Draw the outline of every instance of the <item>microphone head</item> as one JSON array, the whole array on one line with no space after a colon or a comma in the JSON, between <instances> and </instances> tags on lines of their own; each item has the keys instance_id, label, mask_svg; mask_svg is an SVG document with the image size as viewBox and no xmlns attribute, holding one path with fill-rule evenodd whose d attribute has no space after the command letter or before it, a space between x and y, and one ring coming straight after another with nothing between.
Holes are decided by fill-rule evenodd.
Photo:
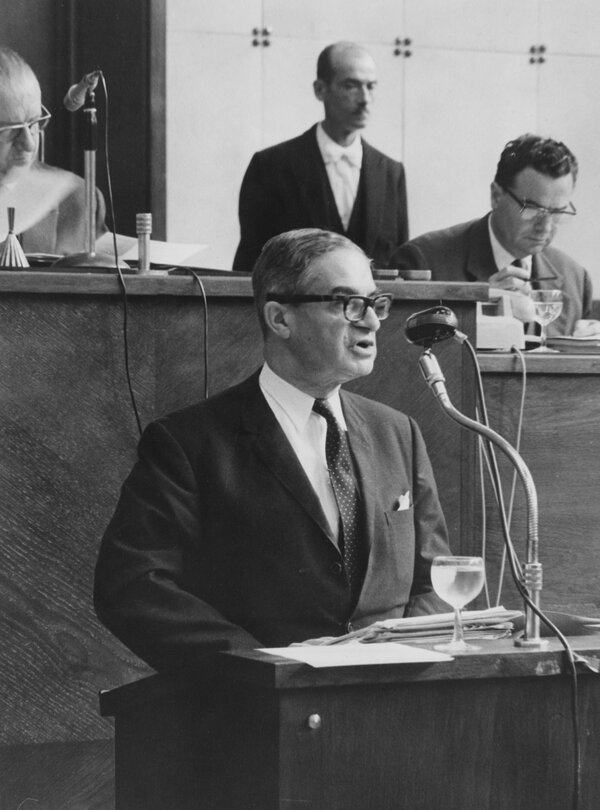
<instances>
[{"instance_id":1,"label":"microphone head","mask_svg":"<svg viewBox=\"0 0 600 810\"><path fill-rule=\"evenodd\" d=\"M458 326L458 321L454 312L446 306L438 305L410 315L405 324L405 332L407 340L413 344L429 348L435 343L455 337Z\"/></svg>"}]
</instances>

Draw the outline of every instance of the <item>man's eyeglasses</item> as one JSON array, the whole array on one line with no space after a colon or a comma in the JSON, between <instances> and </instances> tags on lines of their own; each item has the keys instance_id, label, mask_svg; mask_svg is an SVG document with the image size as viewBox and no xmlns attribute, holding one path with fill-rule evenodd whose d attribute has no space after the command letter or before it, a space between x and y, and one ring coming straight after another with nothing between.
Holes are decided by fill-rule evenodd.
<instances>
[{"instance_id":1,"label":"man's eyeglasses","mask_svg":"<svg viewBox=\"0 0 600 810\"><path fill-rule=\"evenodd\" d=\"M342 304L345 318L351 322L359 322L365 317L368 307L372 308L377 318L381 321L386 319L389 315L393 298L392 294L381 294L371 297L356 295L335 294L331 295L293 295L287 296L274 293L268 293L266 301L274 301L284 304L298 304L322 302L338 302Z\"/></svg>"},{"instance_id":2,"label":"man's eyeglasses","mask_svg":"<svg viewBox=\"0 0 600 810\"><path fill-rule=\"evenodd\" d=\"M4 143L16 140L23 130L27 128L30 134L35 137L46 128L51 118L51 114L43 104L42 107L42 116L27 122L18 123L6 125L0 125L0 138Z\"/></svg>"},{"instance_id":3,"label":"man's eyeglasses","mask_svg":"<svg viewBox=\"0 0 600 810\"><path fill-rule=\"evenodd\" d=\"M528 221L550 217L555 224L564 221L565 217L575 216L577 212L573 205L570 201L567 208L562 209L548 208L526 199L522 199L517 196L509 189L505 187L504 191L520 206L520 215L523 220Z\"/></svg>"}]
</instances>

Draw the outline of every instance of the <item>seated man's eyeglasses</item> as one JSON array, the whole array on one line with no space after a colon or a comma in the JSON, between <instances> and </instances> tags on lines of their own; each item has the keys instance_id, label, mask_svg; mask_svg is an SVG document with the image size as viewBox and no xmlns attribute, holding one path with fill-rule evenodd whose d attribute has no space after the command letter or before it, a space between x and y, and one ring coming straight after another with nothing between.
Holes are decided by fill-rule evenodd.
<instances>
[{"instance_id":1,"label":"seated man's eyeglasses","mask_svg":"<svg viewBox=\"0 0 600 810\"><path fill-rule=\"evenodd\" d=\"M522 219L528 221L550 217L554 223L561 223L567 217L576 215L577 212L571 201L566 208L557 209L553 208L548 208L526 199L522 199L517 196L508 188L503 189L520 207L520 214Z\"/></svg>"},{"instance_id":2,"label":"seated man's eyeglasses","mask_svg":"<svg viewBox=\"0 0 600 810\"><path fill-rule=\"evenodd\" d=\"M377 318L381 321L386 319L389 315L393 298L392 294L381 294L371 297L356 295L335 294L329 295L281 295L274 293L268 293L266 301L274 301L284 304L299 304L325 302L337 302L342 304L345 318L351 322L359 322L365 317L368 307L372 308Z\"/></svg>"},{"instance_id":3,"label":"seated man's eyeglasses","mask_svg":"<svg viewBox=\"0 0 600 810\"><path fill-rule=\"evenodd\" d=\"M17 123L4 125L0 125L0 140L7 142L16 140L23 130L27 128L32 136L35 137L46 128L51 118L51 114L43 104L42 106L42 115L37 118L27 122Z\"/></svg>"}]
</instances>

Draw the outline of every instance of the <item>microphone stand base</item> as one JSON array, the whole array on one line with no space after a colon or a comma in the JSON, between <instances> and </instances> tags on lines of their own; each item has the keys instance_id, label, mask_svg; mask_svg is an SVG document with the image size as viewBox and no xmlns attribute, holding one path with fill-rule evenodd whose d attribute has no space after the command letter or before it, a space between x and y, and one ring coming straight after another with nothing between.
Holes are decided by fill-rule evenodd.
<instances>
[{"instance_id":1,"label":"microphone stand base","mask_svg":"<svg viewBox=\"0 0 600 810\"><path fill-rule=\"evenodd\" d=\"M116 272L117 266L114 255L103 253L97 253L84 252L65 256L60 258L51 265L51 269L55 269L59 271L74 272ZM131 269L129 265L121 259L117 259L119 269L127 273L133 274L135 271Z\"/></svg>"},{"instance_id":2,"label":"microphone stand base","mask_svg":"<svg viewBox=\"0 0 600 810\"><path fill-rule=\"evenodd\" d=\"M538 649L545 648L549 646L549 639L533 638L525 638L521 637L514 640L514 646L519 647L534 649Z\"/></svg>"}]
</instances>

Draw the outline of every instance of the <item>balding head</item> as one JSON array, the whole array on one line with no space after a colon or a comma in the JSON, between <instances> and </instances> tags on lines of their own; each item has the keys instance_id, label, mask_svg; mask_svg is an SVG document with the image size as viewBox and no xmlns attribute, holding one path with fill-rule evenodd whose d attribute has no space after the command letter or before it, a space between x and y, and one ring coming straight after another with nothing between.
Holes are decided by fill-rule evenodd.
<instances>
[{"instance_id":1,"label":"balding head","mask_svg":"<svg viewBox=\"0 0 600 810\"><path fill-rule=\"evenodd\" d=\"M369 52L363 47L353 42L339 42L325 48L319 56L317 64L317 78L313 85L316 97L323 102L325 111L324 129L331 138L343 146L349 145L354 139L356 131L365 127L368 121L373 100L373 95L377 81L375 63Z\"/></svg>"}]
</instances>

